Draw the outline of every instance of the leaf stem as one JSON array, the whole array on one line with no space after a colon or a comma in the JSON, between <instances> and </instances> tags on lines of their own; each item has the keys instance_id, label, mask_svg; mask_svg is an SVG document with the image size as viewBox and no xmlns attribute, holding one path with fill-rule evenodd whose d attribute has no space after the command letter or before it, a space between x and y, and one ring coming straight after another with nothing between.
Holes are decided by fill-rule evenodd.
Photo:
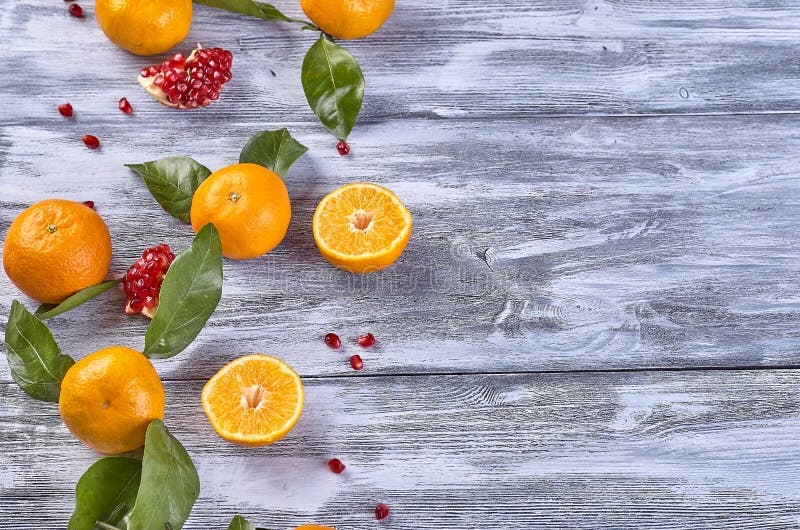
<instances>
[{"instance_id":1,"label":"leaf stem","mask_svg":"<svg viewBox=\"0 0 800 530\"><path fill-rule=\"evenodd\" d=\"M101 521L96 521L95 524L95 530L99 529L102 530L120 530L118 527L111 525Z\"/></svg>"}]
</instances>

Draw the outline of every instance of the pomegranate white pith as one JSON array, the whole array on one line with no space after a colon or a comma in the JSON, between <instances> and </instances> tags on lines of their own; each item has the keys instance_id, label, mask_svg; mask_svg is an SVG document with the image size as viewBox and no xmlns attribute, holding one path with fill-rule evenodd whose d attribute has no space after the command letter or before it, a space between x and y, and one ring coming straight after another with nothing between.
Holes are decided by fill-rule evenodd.
<instances>
[{"instance_id":1,"label":"pomegranate white pith","mask_svg":"<svg viewBox=\"0 0 800 530\"><path fill-rule=\"evenodd\" d=\"M203 48L199 45L187 58L182 54L177 54L172 58L161 63L142 69L137 79L140 85L153 97L161 103L174 108L187 109L210 105L212 101L218 99L223 85L231 79L232 52L219 48Z\"/></svg>"}]
</instances>

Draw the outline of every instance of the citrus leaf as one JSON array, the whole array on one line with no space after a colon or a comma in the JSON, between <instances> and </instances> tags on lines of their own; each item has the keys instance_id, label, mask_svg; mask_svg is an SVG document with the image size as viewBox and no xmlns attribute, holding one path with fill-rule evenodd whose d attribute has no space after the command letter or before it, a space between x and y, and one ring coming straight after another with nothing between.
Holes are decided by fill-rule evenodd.
<instances>
[{"instance_id":1,"label":"citrus leaf","mask_svg":"<svg viewBox=\"0 0 800 530\"><path fill-rule=\"evenodd\" d=\"M219 235L214 225L209 223L198 232L189 249L178 255L169 268L162 283L157 310L146 332L144 354L152 358L169 358L183 351L197 336L215 309L221 297L223 280L221 246Z\"/></svg>"},{"instance_id":2,"label":"citrus leaf","mask_svg":"<svg viewBox=\"0 0 800 530\"><path fill-rule=\"evenodd\" d=\"M200 491L199 478L195 467L186 450L176 438L172 436L161 421L156 419L149 423L146 433L142 465L141 481L137 496L127 524L127 530L146 530L170 528L180 530L190 513Z\"/></svg>"},{"instance_id":3,"label":"citrus leaf","mask_svg":"<svg viewBox=\"0 0 800 530\"><path fill-rule=\"evenodd\" d=\"M125 164L131 169L141 176L150 192L162 208L173 217L185 223L190 223L190 214L192 197L197 187L212 173L209 169L189 157L181 156L175 156L138 164Z\"/></svg>"},{"instance_id":4,"label":"citrus leaf","mask_svg":"<svg viewBox=\"0 0 800 530\"><path fill-rule=\"evenodd\" d=\"M263 131L253 136L244 147L239 158L239 163L252 163L260 165L279 175L284 177L293 163L309 149L296 141L285 127L275 131Z\"/></svg>"},{"instance_id":5,"label":"citrus leaf","mask_svg":"<svg viewBox=\"0 0 800 530\"><path fill-rule=\"evenodd\" d=\"M122 279L116 279L103 282L86 288L72 295L59 304L43 304L38 307L34 314L39 320L43 321L57 316L73 309L103 293L120 283Z\"/></svg>"},{"instance_id":6,"label":"citrus leaf","mask_svg":"<svg viewBox=\"0 0 800 530\"><path fill-rule=\"evenodd\" d=\"M194 0L194 2L200 4L224 10L255 17L265 20L295 21L285 15L272 5L266 3L249 0Z\"/></svg>"},{"instance_id":7,"label":"citrus leaf","mask_svg":"<svg viewBox=\"0 0 800 530\"><path fill-rule=\"evenodd\" d=\"M46 401L57 402L60 394L60 384L68 369L74 364L74 360L69 356L62 354L48 327L33 315L19 301L13 300L5 333L6 354L12 377L17 384L27 393L34 398Z\"/></svg>"},{"instance_id":8,"label":"citrus leaf","mask_svg":"<svg viewBox=\"0 0 800 530\"><path fill-rule=\"evenodd\" d=\"M76 487L76 506L68 525L68 530L94 530L100 522L102 528L118 528L122 530L127 529L127 517L133 508L141 480L142 462L135 459L120 457L106 457L95 462L81 477Z\"/></svg>"},{"instance_id":9,"label":"citrus leaf","mask_svg":"<svg viewBox=\"0 0 800 530\"><path fill-rule=\"evenodd\" d=\"M340 140L345 140L355 124L362 105L364 90L364 79L359 64L348 52L322 35L312 46L306 54L301 71L301 81L307 101L314 112L326 128Z\"/></svg>"},{"instance_id":10,"label":"citrus leaf","mask_svg":"<svg viewBox=\"0 0 800 530\"><path fill-rule=\"evenodd\" d=\"M236 515L231 522L227 530L256 530L256 528L243 517L239 515Z\"/></svg>"}]
</instances>

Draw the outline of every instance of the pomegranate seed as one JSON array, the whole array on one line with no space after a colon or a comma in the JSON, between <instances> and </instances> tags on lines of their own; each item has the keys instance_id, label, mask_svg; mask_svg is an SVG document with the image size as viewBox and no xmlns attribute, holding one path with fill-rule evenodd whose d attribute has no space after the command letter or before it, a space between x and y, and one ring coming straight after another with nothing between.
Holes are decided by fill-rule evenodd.
<instances>
[{"instance_id":1,"label":"pomegranate seed","mask_svg":"<svg viewBox=\"0 0 800 530\"><path fill-rule=\"evenodd\" d=\"M90 200L91 201L86 201L82 202L83 205L88 207L92 209L94 209L94 202Z\"/></svg>"},{"instance_id":2,"label":"pomegranate seed","mask_svg":"<svg viewBox=\"0 0 800 530\"><path fill-rule=\"evenodd\" d=\"M126 114L130 115L134 113L134 111L128 100L124 97L119 100L118 105L119 109Z\"/></svg>"},{"instance_id":3,"label":"pomegranate seed","mask_svg":"<svg viewBox=\"0 0 800 530\"><path fill-rule=\"evenodd\" d=\"M355 370L361 370L363 367L363 362L360 356L358 355L354 355L349 358L350 366Z\"/></svg>"},{"instance_id":4,"label":"pomegranate seed","mask_svg":"<svg viewBox=\"0 0 800 530\"><path fill-rule=\"evenodd\" d=\"M327 464L331 471L336 474L341 474L345 470L346 466L337 458L333 458L327 462Z\"/></svg>"},{"instance_id":5,"label":"pomegranate seed","mask_svg":"<svg viewBox=\"0 0 800 530\"><path fill-rule=\"evenodd\" d=\"M95 136L91 135L84 135L82 138L83 142L88 148L92 149L96 149L100 147L100 143L99 139Z\"/></svg>"},{"instance_id":6,"label":"pomegranate seed","mask_svg":"<svg viewBox=\"0 0 800 530\"><path fill-rule=\"evenodd\" d=\"M375 519L380 520L385 519L389 514L389 506L383 503L379 503L375 508Z\"/></svg>"},{"instance_id":7,"label":"pomegranate seed","mask_svg":"<svg viewBox=\"0 0 800 530\"><path fill-rule=\"evenodd\" d=\"M324 340L325 344L334 349L338 349L341 345L341 341L337 334L331 333L325 334Z\"/></svg>"},{"instance_id":8,"label":"pomegranate seed","mask_svg":"<svg viewBox=\"0 0 800 530\"><path fill-rule=\"evenodd\" d=\"M232 78L230 70L233 55L230 51L219 48L199 48L189 57L177 54L168 60L140 71L139 83L152 93L151 86L159 88L154 97L163 103L182 108L194 108L208 105L218 98L221 86Z\"/></svg>"},{"instance_id":9,"label":"pomegranate seed","mask_svg":"<svg viewBox=\"0 0 800 530\"><path fill-rule=\"evenodd\" d=\"M357 340L358 345L362 347L370 347L374 345L376 341L374 335L370 333L365 334L360 336Z\"/></svg>"},{"instance_id":10,"label":"pomegranate seed","mask_svg":"<svg viewBox=\"0 0 800 530\"><path fill-rule=\"evenodd\" d=\"M83 10L79 4L71 4L68 9L68 11L71 16L79 18L83 17Z\"/></svg>"},{"instance_id":11,"label":"pomegranate seed","mask_svg":"<svg viewBox=\"0 0 800 530\"><path fill-rule=\"evenodd\" d=\"M142 255L128 270L123 278L122 283L127 299L125 313L129 315L137 313L141 313L152 318L158 305L158 298L162 281L175 257L168 246L163 244L145 250Z\"/></svg>"},{"instance_id":12,"label":"pomegranate seed","mask_svg":"<svg viewBox=\"0 0 800 530\"><path fill-rule=\"evenodd\" d=\"M70 103L66 103L58 106L58 110L61 115L65 117L71 117L73 114L73 108L71 104Z\"/></svg>"},{"instance_id":13,"label":"pomegranate seed","mask_svg":"<svg viewBox=\"0 0 800 530\"><path fill-rule=\"evenodd\" d=\"M336 147L340 155L343 156L347 155L350 151L350 147L348 143L342 140L338 143L337 143Z\"/></svg>"}]
</instances>

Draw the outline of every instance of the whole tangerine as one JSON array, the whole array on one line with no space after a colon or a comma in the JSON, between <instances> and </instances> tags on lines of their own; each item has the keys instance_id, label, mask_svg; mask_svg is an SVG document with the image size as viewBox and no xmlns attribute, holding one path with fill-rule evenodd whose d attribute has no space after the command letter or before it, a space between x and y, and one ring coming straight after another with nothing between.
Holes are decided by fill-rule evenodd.
<instances>
[{"instance_id":1,"label":"whole tangerine","mask_svg":"<svg viewBox=\"0 0 800 530\"><path fill-rule=\"evenodd\" d=\"M116 45L134 54L142 56L160 54L165 52L183 40L188 34L192 18L192 0L95 0L95 15L103 32Z\"/></svg>"},{"instance_id":2,"label":"whole tangerine","mask_svg":"<svg viewBox=\"0 0 800 530\"><path fill-rule=\"evenodd\" d=\"M106 276L111 259L111 240L108 228L100 216L91 208L76 202L59 199L50 199L34 204L20 214L9 227L4 244L3 261L5 271L11 281L25 294L42 303L56 304L78 291L102 281Z\"/></svg>"}]
</instances>

